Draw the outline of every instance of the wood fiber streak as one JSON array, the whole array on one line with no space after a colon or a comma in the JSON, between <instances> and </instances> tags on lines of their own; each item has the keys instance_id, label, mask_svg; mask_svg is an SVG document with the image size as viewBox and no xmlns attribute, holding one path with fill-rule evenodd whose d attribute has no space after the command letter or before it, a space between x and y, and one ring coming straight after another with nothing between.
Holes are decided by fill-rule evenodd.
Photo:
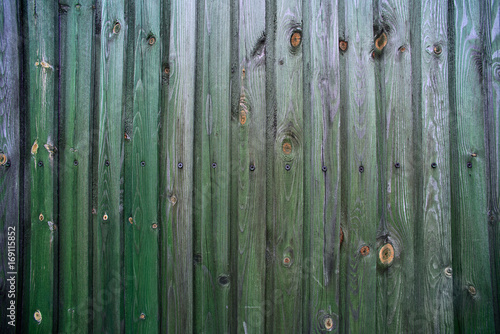
<instances>
[{"instance_id":1,"label":"wood fiber streak","mask_svg":"<svg viewBox=\"0 0 500 334\"><path fill-rule=\"evenodd\" d=\"M19 70L20 62L18 56L19 31L18 27L20 19L17 4L12 1L5 1L0 6L0 154L5 157L0 168L0 246L0 283L0 323L0 333L15 333L16 328L8 324L14 319L8 317L12 312L6 308L11 307L11 301L15 301L18 307L21 301L19 290L21 286L21 256L19 252L21 248L20 204L20 172L21 168L20 161L20 83ZM13 275L15 280L16 295L12 297L11 284ZM13 249L16 257L14 263L9 259L14 254L9 254L9 248ZM20 328L20 321L19 316L14 323ZM15 311L18 316L21 312L20 307ZM17 272L17 275L7 274L11 272Z\"/></svg>"},{"instance_id":2,"label":"wood fiber streak","mask_svg":"<svg viewBox=\"0 0 500 334\"><path fill-rule=\"evenodd\" d=\"M305 79L304 112L305 133L304 138L305 165L304 192L304 237L305 260L304 265L304 278L310 287L305 291L304 313L304 331L314 333L339 332L339 267L340 199L341 195L340 180L340 147L339 139L340 133L340 91L338 33L337 1L320 1L312 0L304 10L304 63L308 71Z\"/></svg>"},{"instance_id":3,"label":"wood fiber streak","mask_svg":"<svg viewBox=\"0 0 500 334\"><path fill-rule=\"evenodd\" d=\"M382 128L380 130L378 138L379 144L384 146L383 171L384 175L380 185L385 192L382 202L384 215L377 236L377 246L375 256L379 258L379 249L386 244L391 244L394 249L394 259L388 267L384 267L379 260L379 272L378 281L383 283L385 289L378 289L377 300L382 301L377 307L377 314L382 316L377 318L377 324L384 324L383 332L400 333L406 329L412 328L418 311L412 308L414 271L414 231L416 206L414 189L416 185L415 169L418 168L413 160L415 141L413 132L412 89L412 67L410 47L410 5L408 1L396 0L384 0L378 2L378 17L382 31L386 38L385 46L381 49L380 60L380 81L382 85L382 101L379 105Z\"/></svg>"},{"instance_id":4,"label":"wood fiber streak","mask_svg":"<svg viewBox=\"0 0 500 334\"><path fill-rule=\"evenodd\" d=\"M271 309L273 320L272 327L273 332L278 333L296 332L302 330L302 276L303 254L303 160L303 83L302 42L294 47L291 39L293 34L302 30L302 1L278 0L276 6L276 13L277 21L275 33L275 61L268 65L275 66L276 80L276 104L275 119L276 123L274 143L274 187L275 205L269 244L274 260L272 266L274 281L274 298ZM284 151L284 144L289 144L290 148ZM290 170L285 170L288 165Z\"/></svg>"},{"instance_id":5,"label":"wood fiber streak","mask_svg":"<svg viewBox=\"0 0 500 334\"><path fill-rule=\"evenodd\" d=\"M447 5L439 1L427 0L422 4L421 43L422 100L421 104L422 112L422 158L423 182L423 211L422 220L423 237L422 248L416 254L416 259L420 273L424 277L422 286L424 304L422 313L412 325L414 329L423 333L428 332L453 332L453 278L451 234L450 183L450 155L445 153L450 151L449 126L449 119L450 109L448 97L449 92L447 83L449 79L448 70L448 20ZM431 163L436 163L439 168L432 168Z\"/></svg>"},{"instance_id":6,"label":"wood fiber streak","mask_svg":"<svg viewBox=\"0 0 500 334\"><path fill-rule=\"evenodd\" d=\"M56 196L57 155L56 151L57 137L57 70L58 65L57 44L57 31L54 27L57 21L57 4L53 2L47 2L32 0L27 2L26 17L28 27L27 52L26 58L28 109L29 125L26 152L22 153L29 156L28 162L29 212L29 276L28 280L29 300L25 320L28 324L29 333L44 333L54 331L56 327L54 310L56 301L54 301L56 281L55 273L57 257L58 224ZM35 319L35 314L40 314L41 318L39 322Z\"/></svg>"},{"instance_id":7,"label":"wood fiber streak","mask_svg":"<svg viewBox=\"0 0 500 334\"><path fill-rule=\"evenodd\" d=\"M266 122L265 62L266 50L265 19L265 4L263 0L256 1L239 0L239 51L238 55L240 86L238 106L238 115L231 120L236 125L231 128L236 129L232 135L234 141L237 141L237 174L232 175L237 181L237 273L237 285L235 285L237 302L237 333L264 333L265 309L265 285L266 213L264 209L266 205Z\"/></svg>"},{"instance_id":8,"label":"wood fiber streak","mask_svg":"<svg viewBox=\"0 0 500 334\"><path fill-rule=\"evenodd\" d=\"M132 149L128 169L131 169L131 193L126 195L132 200L131 215L124 217L123 223L126 227L125 236L125 259L127 263L125 275L125 307L126 331L137 333L159 333L158 254L158 235L159 231L158 206L158 135L159 99L161 72L160 60L161 42L159 38L160 32L160 2L147 0L135 2L135 29L133 30L134 56L133 103L131 141ZM131 216L132 222L128 221Z\"/></svg>"},{"instance_id":9,"label":"wood fiber streak","mask_svg":"<svg viewBox=\"0 0 500 334\"><path fill-rule=\"evenodd\" d=\"M99 64L99 90L97 98L99 99L99 116L98 134L99 138L97 150L98 156L98 199L95 223L93 227L94 244L93 273L93 328L95 332L108 333L116 333L122 331L124 318L122 286L123 282L123 214L122 192L123 172L122 168L123 156L123 96L125 40L127 29L127 24L124 18L124 0L104 0L102 3Z\"/></svg>"},{"instance_id":10,"label":"wood fiber streak","mask_svg":"<svg viewBox=\"0 0 500 334\"><path fill-rule=\"evenodd\" d=\"M454 150L453 173L451 179L453 235L453 264L455 315L455 330L461 332L494 332L492 289L488 243L488 226L485 165L485 134L483 109L482 80L483 71L481 53L480 4L476 2L460 1L456 0L454 10L454 46L453 83L455 90L452 96L454 107L452 111L453 125L450 149ZM467 163L472 163L469 169Z\"/></svg>"},{"instance_id":11,"label":"wood fiber streak","mask_svg":"<svg viewBox=\"0 0 500 334\"><path fill-rule=\"evenodd\" d=\"M59 125L62 132L59 137L59 196L62 204L59 209L59 252L59 301L58 306L59 332L64 333L88 333L91 319L89 315L91 284L89 277L91 266L91 207L91 159L90 132L92 124L93 92L93 53L94 33L93 29L94 17L92 6L93 1L71 1L67 3L67 11L59 11L60 41L61 81L59 90L61 107L64 111L60 116Z\"/></svg>"},{"instance_id":12,"label":"wood fiber streak","mask_svg":"<svg viewBox=\"0 0 500 334\"><path fill-rule=\"evenodd\" d=\"M346 184L349 190L347 201L347 220L346 227L343 231L344 235L343 247L346 247L347 257L344 315L348 325L342 332L370 332L376 327L376 260L378 255L376 249L376 232L379 219L377 212L377 182L376 135L375 62L381 61L378 54L373 53L374 42L373 33L373 6L371 1L350 2L345 1L345 11L346 39L350 42L346 57L348 95L346 104L348 118L345 123L347 134L347 155L342 158L347 159L346 170L342 172L347 179Z\"/></svg>"},{"instance_id":13,"label":"wood fiber streak","mask_svg":"<svg viewBox=\"0 0 500 334\"><path fill-rule=\"evenodd\" d=\"M201 196L198 200L201 206L195 215L195 253L201 255L200 261L195 268L195 330L203 332L229 333L229 297L231 286L237 286L237 278L230 277L229 264L229 207L229 187L230 175L229 144L231 111L230 106L230 40L230 1L212 0L198 6L198 24L202 25L197 39L198 53L201 57L197 59L198 72L197 77L199 90L197 107L197 145L201 145L200 155L196 155L196 173L202 174L195 183L195 196Z\"/></svg>"},{"instance_id":14,"label":"wood fiber streak","mask_svg":"<svg viewBox=\"0 0 500 334\"><path fill-rule=\"evenodd\" d=\"M167 319L160 331L193 333L193 240L193 159L195 79L196 41L196 0L171 0L170 5L170 31L168 55L168 99L162 103L162 118L166 119L162 124L166 125L162 144L161 163L162 167L161 193L164 199L160 202L162 215L162 255L167 258L161 263L167 267L162 269L162 274L166 275L167 293L166 311ZM182 168L178 168L178 163L182 163Z\"/></svg>"}]
</instances>

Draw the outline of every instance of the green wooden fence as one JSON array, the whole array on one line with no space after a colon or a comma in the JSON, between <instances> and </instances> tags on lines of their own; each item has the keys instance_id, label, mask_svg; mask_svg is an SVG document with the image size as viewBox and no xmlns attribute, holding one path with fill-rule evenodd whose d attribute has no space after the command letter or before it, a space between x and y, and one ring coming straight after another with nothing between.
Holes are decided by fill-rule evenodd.
<instances>
[{"instance_id":1,"label":"green wooden fence","mask_svg":"<svg viewBox=\"0 0 500 334\"><path fill-rule=\"evenodd\" d=\"M398 333L492 333L500 331L500 0L413 0L1 0L0 9L0 332L5 333Z\"/></svg>"}]
</instances>

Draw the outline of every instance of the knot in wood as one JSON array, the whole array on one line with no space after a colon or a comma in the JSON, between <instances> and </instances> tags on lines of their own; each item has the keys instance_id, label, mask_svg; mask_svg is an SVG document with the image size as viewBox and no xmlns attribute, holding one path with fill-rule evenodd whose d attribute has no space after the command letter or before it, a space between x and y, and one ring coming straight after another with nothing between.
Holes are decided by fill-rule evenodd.
<instances>
[{"instance_id":1,"label":"knot in wood","mask_svg":"<svg viewBox=\"0 0 500 334\"><path fill-rule=\"evenodd\" d=\"M433 49L433 50L436 55L440 55L442 53L442 49L441 45L437 44L436 44Z\"/></svg>"},{"instance_id":2,"label":"knot in wood","mask_svg":"<svg viewBox=\"0 0 500 334\"><path fill-rule=\"evenodd\" d=\"M291 154L292 150L292 148L291 143L287 142L286 142L282 144L282 149L284 153L284 154L288 155Z\"/></svg>"},{"instance_id":3,"label":"knot in wood","mask_svg":"<svg viewBox=\"0 0 500 334\"><path fill-rule=\"evenodd\" d=\"M7 159L6 155L2 153L1 155L0 153L0 165L5 165L7 161Z\"/></svg>"},{"instance_id":4,"label":"knot in wood","mask_svg":"<svg viewBox=\"0 0 500 334\"><path fill-rule=\"evenodd\" d=\"M341 40L339 43L339 47L341 51L346 51L348 47L348 42L344 40Z\"/></svg>"},{"instance_id":5,"label":"knot in wood","mask_svg":"<svg viewBox=\"0 0 500 334\"><path fill-rule=\"evenodd\" d=\"M327 331L328 329L328 331L332 330L334 323L333 324L333 319L331 317L327 317L324 321L324 325Z\"/></svg>"},{"instance_id":6,"label":"knot in wood","mask_svg":"<svg viewBox=\"0 0 500 334\"><path fill-rule=\"evenodd\" d=\"M146 318L146 315L143 313L141 313L139 317L142 321L143 320Z\"/></svg>"},{"instance_id":7,"label":"knot in wood","mask_svg":"<svg viewBox=\"0 0 500 334\"><path fill-rule=\"evenodd\" d=\"M366 256L369 255L370 251L370 248L369 247L365 245L366 246L364 246L359 250L361 251L359 251L362 256Z\"/></svg>"},{"instance_id":8,"label":"knot in wood","mask_svg":"<svg viewBox=\"0 0 500 334\"><path fill-rule=\"evenodd\" d=\"M477 292L475 287L472 284L468 286L468 291L471 296L475 296Z\"/></svg>"},{"instance_id":9,"label":"knot in wood","mask_svg":"<svg viewBox=\"0 0 500 334\"><path fill-rule=\"evenodd\" d=\"M41 213L40 212L39 219L41 221L45 220L44 219L44 215Z\"/></svg>"},{"instance_id":10,"label":"knot in wood","mask_svg":"<svg viewBox=\"0 0 500 334\"><path fill-rule=\"evenodd\" d=\"M387 36L384 31L376 40L375 42L375 46L378 51L382 51L383 49L387 44Z\"/></svg>"},{"instance_id":11,"label":"knot in wood","mask_svg":"<svg viewBox=\"0 0 500 334\"><path fill-rule=\"evenodd\" d=\"M113 27L113 32L114 34L118 34L120 32L121 28L121 24L118 22L116 22Z\"/></svg>"},{"instance_id":12,"label":"knot in wood","mask_svg":"<svg viewBox=\"0 0 500 334\"><path fill-rule=\"evenodd\" d=\"M42 316L40 311L38 310L34 312L34 317L35 321L38 321L36 322L41 323L42 319Z\"/></svg>"},{"instance_id":13,"label":"knot in wood","mask_svg":"<svg viewBox=\"0 0 500 334\"><path fill-rule=\"evenodd\" d=\"M152 46L153 45L155 44L156 40L157 39L153 36L150 36L148 39L148 44Z\"/></svg>"},{"instance_id":14,"label":"knot in wood","mask_svg":"<svg viewBox=\"0 0 500 334\"><path fill-rule=\"evenodd\" d=\"M133 218L131 217L129 217L128 220L130 224L133 224Z\"/></svg>"},{"instance_id":15,"label":"knot in wood","mask_svg":"<svg viewBox=\"0 0 500 334\"><path fill-rule=\"evenodd\" d=\"M301 32L299 31L294 31L292 35L290 41L292 47L296 48L300 45L301 41Z\"/></svg>"},{"instance_id":16,"label":"knot in wood","mask_svg":"<svg viewBox=\"0 0 500 334\"><path fill-rule=\"evenodd\" d=\"M157 223L153 223L152 225L152 229L157 229L158 226Z\"/></svg>"},{"instance_id":17,"label":"knot in wood","mask_svg":"<svg viewBox=\"0 0 500 334\"><path fill-rule=\"evenodd\" d=\"M380 249L379 254L379 258L382 264L387 265L391 264L394 258L394 249L392 245L390 244L386 244Z\"/></svg>"}]
</instances>

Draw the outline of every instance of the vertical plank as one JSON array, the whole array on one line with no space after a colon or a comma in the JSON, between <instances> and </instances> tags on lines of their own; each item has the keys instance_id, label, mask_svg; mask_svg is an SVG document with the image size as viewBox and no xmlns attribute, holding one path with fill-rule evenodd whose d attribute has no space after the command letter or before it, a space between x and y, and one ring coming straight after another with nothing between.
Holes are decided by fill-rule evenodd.
<instances>
[{"instance_id":1,"label":"vertical plank","mask_svg":"<svg viewBox=\"0 0 500 334\"><path fill-rule=\"evenodd\" d=\"M229 274L229 184L230 174L229 151L230 119L230 20L230 4L228 0L199 2L198 11L199 36L197 37L200 56L197 60L199 84L198 105L200 116L196 118L198 126L196 128L198 151L196 165L198 177L195 186L195 194L201 196L200 209L195 213L195 243L194 248L196 256L200 255L200 261L195 268L195 330L203 332L225 333L229 331L229 295L232 278Z\"/></svg>"},{"instance_id":2,"label":"vertical plank","mask_svg":"<svg viewBox=\"0 0 500 334\"><path fill-rule=\"evenodd\" d=\"M0 6L0 246L0 282L0 333L15 333L16 327L20 327L21 310L19 306L21 301L19 290L21 286L20 277L22 270L20 264L22 254L20 254L22 236L19 223L20 205L20 174L21 170L20 157L20 105L19 56L18 44L20 39L19 28L20 17L17 4L13 1L4 1Z\"/></svg>"},{"instance_id":3,"label":"vertical plank","mask_svg":"<svg viewBox=\"0 0 500 334\"><path fill-rule=\"evenodd\" d=\"M410 5L408 1L396 0L380 0L377 7L378 22L376 32L375 48L376 58L380 57L378 72L381 92L381 100L378 104L381 129L377 138L379 147L383 147L383 157L379 158L379 164L381 179L380 185L385 193L381 199L383 216L377 234L377 246L374 250L378 265L377 281L382 282L383 289L377 289L377 300L383 300L383 304L377 303L377 323L379 330L389 333L399 333L412 330L416 311L413 306L414 266L414 231L416 219L416 181L414 156L415 138L413 120L412 99L407 97L412 96L412 65L409 44L411 22L410 17ZM413 73L418 76L416 69Z\"/></svg>"},{"instance_id":4,"label":"vertical plank","mask_svg":"<svg viewBox=\"0 0 500 334\"><path fill-rule=\"evenodd\" d=\"M452 52L453 59L450 76L451 129L452 170L451 181L453 233L453 265L455 305L455 330L462 332L494 332L494 326L492 292L488 243L488 227L485 164L485 134L483 113L484 97L482 90L481 30L479 3L460 0L454 2L453 34L449 39L454 41Z\"/></svg>"},{"instance_id":5,"label":"vertical plank","mask_svg":"<svg viewBox=\"0 0 500 334\"><path fill-rule=\"evenodd\" d=\"M421 281L424 305L422 317L415 320L413 327L424 332L452 332L454 328L453 323L453 274L452 260L450 190L450 155L445 153L450 151L449 134L449 116L450 112L448 82L448 10L447 5L439 1L428 0L422 3L420 48L422 96L421 106L422 114L422 167L423 177L422 230L416 252L416 275L425 279ZM432 163L436 163L439 168L432 168Z\"/></svg>"},{"instance_id":6,"label":"vertical plank","mask_svg":"<svg viewBox=\"0 0 500 334\"><path fill-rule=\"evenodd\" d=\"M274 40L274 57L269 65L274 66L276 99L276 107L274 111L273 146L274 155L273 174L273 190L274 212L268 227L270 235L268 250L272 253L273 261L271 265L274 295L270 311L273 319L269 329L275 333L296 332L302 330L302 296L303 228L303 121L302 15L302 1L293 1L277 0L276 5L276 22Z\"/></svg>"},{"instance_id":7,"label":"vertical plank","mask_svg":"<svg viewBox=\"0 0 500 334\"><path fill-rule=\"evenodd\" d=\"M123 312L122 275L123 266L122 245L123 236L121 206L121 193L123 134L123 128L122 115L123 111L124 53L125 38L127 27L124 17L124 2L120 0L103 0L102 4L101 25L101 37L99 78L99 138L97 151L98 155L98 192L97 215L93 229L94 233L94 255L93 264L94 270L93 285L93 327L95 332L108 333L115 333L123 330Z\"/></svg>"},{"instance_id":8,"label":"vertical plank","mask_svg":"<svg viewBox=\"0 0 500 334\"><path fill-rule=\"evenodd\" d=\"M55 274L57 254L57 204L55 200L57 165L56 151L57 135L57 74L56 70L58 66L57 45L57 14L58 8L57 3L33 0L28 0L26 8L28 31L26 64L28 80L27 85L29 129L27 147L30 151L28 178L29 178L29 244L29 301L27 310L30 333L39 333L52 332L56 327L56 321L54 311L55 306L54 302L56 282Z\"/></svg>"},{"instance_id":9,"label":"vertical plank","mask_svg":"<svg viewBox=\"0 0 500 334\"><path fill-rule=\"evenodd\" d=\"M337 1L320 1L312 0L304 9L304 62L305 66L304 115L305 130L304 139L305 172L304 183L304 250L305 256L303 280L307 280L308 286L303 308L304 316L304 331L314 333L339 332L339 294L340 208L341 191L340 182L340 147L339 143L340 121L340 93L338 20Z\"/></svg>"},{"instance_id":10,"label":"vertical plank","mask_svg":"<svg viewBox=\"0 0 500 334\"><path fill-rule=\"evenodd\" d=\"M161 182L162 206L161 210L162 238L162 253L165 257L162 261L162 275L166 276L167 301L166 320L162 325L161 331L191 333L193 329L193 261L192 244L193 220L193 161L195 75L196 39L196 1L170 0L170 36L168 53L169 57L168 72L169 79L168 98L162 101L162 124L165 128L162 132L161 164L162 168Z\"/></svg>"},{"instance_id":11,"label":"vertical plank","mask_svg":"<svg viewBox=\"0 0 500 334\"><path fill-rule=\"evenodd\" d=\"M60 20L60 58L61 70L59 90L60 102L63 111L60 115L59 125L62 131L59 141L59 194L62 204L59 211L59 252L59 301L58 306L59 330L64 333L77 332L88 332L90 323L89 312L91 287L89 279L91 259L90 247L91 227L91 188L90 173L91 161L90 132L92 124L93 92L93 26L94 18L92 6L94 1L68 1L60 4L59 16Z\"/></svg>"},{"instance_id":12,"label":"vertical plank","mask_svg":"<svg viewBox=\"0 0 500 334\"><path fill-rule=\"evenodd\" d=\"M131 135L132 147L130 165L126 168L131 170L131 193L124 194L132 203L131 217L124 217L127 228L125 242L125 260L132 266L126 266L125 303L125 330L137 333L155 333L159 332L158 285L158 199L158 126L160 79L160 57L161 43L159 39L160 29L160 1L135 1L134 54L133 107L132 131Z\"/></svg>"},{"instance_id":13,"label":"vertical plank","mask_svg":"<svg viewBox=\"0 0 500 334\"><path fill-rule=\"evenodd\" d=\"M237 333L264 333L265 318L264 299L266 233L265 235L266 213L263 209L266 205L266 113L265 79L266 69L265 63L266 51L265 20L266 9L264 0L255 1L239 0L239 36L238 61L239 67L240 89L238 109L239 116L233 117L233 128L232 140L237 142L237 156L238 162L236 172L233 176L237 181L237 257L232 258L237 264L237 283L236 287L237 309Z\"/></svg>"},{"instance_id":14,"label":"vertical plank","mask_svg":"<svg viewBox=\"0 0 500 334\"><path fill-rule=\"evenodd\" d=\"M377 254L375 242L377 225L379 220L377 213L377 195L376 122L375 85L374 62L379 61L379 54L373 54L373 1L363 1L355 2L345 1L345 18L346 38L349 42L346 59L348 95L346 103L347 153L343 158L347 159L345 173L346 183L345 194L347 198L346 206L347 222L343 229L346 258L346 278L344 314L347 322L342 332L370 332L375 328L376 288L376 260Z\"/></svg>"},{"instance_id":15,"label":"vertical plank","mask_svg":"<svg viewBox=\"0 0 500 334\"><path fill-rule=\"evenodd\" d=\"M500 138L499 140L500 128L500 1L494 0L487 2L482 2L481 15L482 28L483 60L483 81L486 95L485 102L486 157L487 176L488 180L487 184L489 224L490 250L490 258L493 288L493 297L494 313L496 332L500 331L500 228L499 224L500 202Z\"/></svg>"}]
</instances>

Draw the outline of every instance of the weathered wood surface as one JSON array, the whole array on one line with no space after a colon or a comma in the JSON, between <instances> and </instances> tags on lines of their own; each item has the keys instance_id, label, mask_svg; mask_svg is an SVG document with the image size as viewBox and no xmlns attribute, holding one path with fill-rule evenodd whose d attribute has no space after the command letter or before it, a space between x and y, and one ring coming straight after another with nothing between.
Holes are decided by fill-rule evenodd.
<instances>
[{"instance_id":1,"label":"weathered wood surface","mask_svg":"<svg viewBox=\"0 0 500 334\"><path fill-rule=\"evenodd\" d=\"M342 228L344 239L342 247L346 255L342 270L345 270L345 285L341 289L346 296L343 301L343 332L372 332L376 325L376 268L377 258L376 233L380 218L377 211L378 187L378 179L376 127L377 115L375 75L375 64L383 60L380 51L374 52L373 25L366 25L365 22L373 22L373 1L363 1L355 2L345 1L345 39L349 42L346 56L346 77L347 93L344 102L344 113L340 116L346 118L343 124L347 135L344 139L344 148L340 158L345 160L343 175L346 179L341 198L344 203L346 220Z\"/></svg>"},{"instance_id":2,"label":"weathered wood surface","mask_svg":"<svg viewBox=\"0 0 500 334\"><path fill-rule=\"evenodd\" d=\"M418 84L421 96L419 103L422 134L420 163L423 183L420 219L424 223L419 226L419 233L414 237L419 238L415 253L416 268L420 274L415 273L415 293L418 300L416 304L421 311L411 318L413 327L423 332L452 332L454 328L453 321L453 278L454 270L452 264L452 224L450 206L450 155L442 153L450 151L449 128L449 120L450 106L448 98L449 92L447 84L449 77L448 63L449 45L447 41L448 16L447 4L437 1L432 0L424 2L420 15L421 29L419 50L412 55L419 57L413 62L422 69ZM432 168L432 163L436 163L437 168Z\"/></svg>"},{"instance_id":3,"label":"weathered wood surface","mask_svg":"<svg viewBox=\"0 0 500 334\"><path fill-rule=\"evenodd\" d=\"M451 127L450 136L453 168L451 168L451 203L453 242L452 256L453 260L453 269L455 318L454 325L457 332L494 332L494 319L491 274L488 241L488 226L486 182L486 171L484 113L484 99L482 86L483 72L481 57L482 46L480 2L458 1L454 2L453 32L449 51L454 56L451 65L450 96L450 119Z\"/></svg>"},{"instance_id":4,"label":"weathered wood surface","mask_svg":"<svg viewBox=\"0 0 500 334\"><path fill-rule=\"evenodd\" d=\"M110 0L101 2L99 23L100 27L99 82L99 89L96 95L99 100L98 111L98 132L94 134L99 137L95 155L98 160L97 173L97 204L93 228L93 311L93 332L112 333L120 332L123 328L124 312L122 287L123 281L123 217L121 187L123 171L122 164L124 132L123 127L123 95L125 39L127 31L127 24L124 13L124 0Z\"/></svg>"},{"instance_id":5,"label":"weathered wood surface","mask_svg":"<svg viewBox=\"0 0 500 334\"><path fill-rule=\"evenodd\" d=\"M0 262L0 331L6 332L7 226L16 226L18 234L17 326L20 332L101 333L134 332L208 333L373 332L494 332L500 330L500 230L499 226L500 130L500 1L380 0L295 0L153 1L99 0L23 1L3 0L0 6Z\"/></svg>"},{"instance_id":6,"label":"weathered wood surface","mask_svg":"<svg viewBox=\"0 0 500 334\"><path fill-rule=\"evenodd\" d=\"M160 31L160 16L161 12L160 1L148 1L135 1L134 28L129 30L133 44L134 56L133 90L132 119L126 120L131 126L127 145L132 145L129 157L125 165L126 173L130 173L130 196L125 196L131 200L130 212L124 214L123 223L126 227L125 232L125 294L124 298L125 310L125 331L136 333L160 333L159 322L158 269L158 238L159 230L158 207L158 135L159 99L161 71L160 60L161 43L159 39Z\"/></svg>"},{"instance_id":7,"label":"weathered wood surface","mask_svg":"<svg viewBox=\"0 0 500 334\"><path fill-rule=\"evenodd\" d=\"M196 62L197 91L196 100L195 172L194 199L195 203L194 220L194 253L197 260L194 273L194 325L200 332L229 333L229 299L230 291L233 286L229 270L229 231L230 221L229 217L230 201L229 183L230 177L229 143L230 127L230 66L230 2L226 0L210 1L198 2L197 11L198 34L197 43L199 56Z\"/></svg>"},{"instance_id":8,"label":"weathered wood surface","mask_svg":"<svg viewBox=\"0 0 500 334\"><path fill-rule=\"evenodd\" d=\"M309 69L304 75L304 161L304 284L305 288L303 309L304 315L303 332L321 333L330 332L337 333L339 329L339 297L340 211L341 188L340 183L340 138L340 90L339 61L340 54L338 32L338 19L337 2L311 1L304 9L304 66Z\"/></svg>"},{"instance_id":9,"label":"weathered wood surface","mask_svg":"<svg viewBox=\"0 0 500 334\"><path fill-rule=\"evenodd\" d=\"M164 55L164 76L166 80L162 88L162 107L161 111L162 125L160 149L161 183L160 195L162 235L161 245L162 269L162 294L162 312L161 331L176 333L182 332L189 333L194 332L193 325L194 320L193 295L193 175L195 169L193 152L194 128L195 74L196 48L196 1L173 0L166 11L170 13L170 21L168 41L169 45Z\"/></svg>"},{"instance_id":10,"label":"weathered wood surface","mask_svg":"<svg viewBox=\"0 0 500 334\"><path fill-rule=\"evenodd\" d=\"M59 210L59 302L58 307L59 331L65 333L88 332L90 324L89 312L91 288L91 258L92 250L89 246L91 235L91 158L91 136L93 100L94 93L93 86L93 59L94 13L91 1L69 1L64 3L60 2L59 19L61 48L60 53L60 66L61 70L59 95L60 105L64 112L60 114L59 123L61 131L58 148L59 162L59 197L62 204Z\"/></svg>"},{"instance_id":11,"label":"weathered wood surface","mask_svg":"<svg viewBox=\"0 0 500 334\"><path fill-rule=\"evenodd\" d=\"M27 14L25 21L28 30L25 66L27 77L27 96L28 136L24 154L29 155L27 173L29 187L28 208L27 226L29 238L28 255L29 262L26 273L28 282L25 288L29 291L24 320L30 333L42 333L51 332L56 329L56 290L57 283L58 227L59 223L56 197L58 160L57 92L58 78L57 70L59 66L57 29L58 7L56 2L29 1L26 6Z\"/></svg>"},{"instance_id":12,"label":"weathered wood surface","mask_svg":"<svg viewBox=\"0 0 500 334\"><path fill-rule=\"evenodd\" d=\"M402 0L386 0L379 1L374 17L376 24L375 38L376 86L380 87L377 96L377 116L379 127L377 131L379 190L379 207L380 221L377 232L377 243L373 251L376 258L378 270L377 285L377 331L389 333L401 333L406 328L412 328L414 320L418 317L417 310L413 309L414 295L414 243L416 232L417 213L418 179L416 175L417 165L414 150L419 150L417 132L420 128L414 125L414 121L418 121L419 114L414 112L412 101L412 79L419 74L412 72L412 55L410 47L410 2Z\"/></svg>"},{"instance_id":13,"label":"weathered wood surface","mask_svg":"<svg viewBox=\"0 0 500 334\"><path fill-rule=\"evenodd\" d=\"M234 154L238 161L233 161L233 178L236 185L236 221L233 222L236 233L231 233L232 240L237 240L236 257L232 257L236 263L236 272L233 283L233 298L237 299L236 324L238 333L263 333L265 324L265 284L266 228L266 113L266 49L265 20L266 14L265 1L240 0L237 16L239 32L238 36L238 70L235 76L238 85L236 89L237 109L233 107L232 120L232 139L237 147Z\"/></svg>"},{"instance_id":14,"label":"weathered wood surface","mask_svg":"<svg viewBox=\"0 0 500 334\"><path fill-rule=\"evenodd\" d=\"M20 212L20 191L22 187L20 178L22 170L20 152L20 68L19 51L17 47L20 41L19 18L19 11L18 6L14 1L0 3L0 246L0 303L0 333L15 333L16 328L21 326L19 315L21 310L19 306L22 300L19 292L22 282L20 262L21 237Z\"/></svg>"}]
</instances>

